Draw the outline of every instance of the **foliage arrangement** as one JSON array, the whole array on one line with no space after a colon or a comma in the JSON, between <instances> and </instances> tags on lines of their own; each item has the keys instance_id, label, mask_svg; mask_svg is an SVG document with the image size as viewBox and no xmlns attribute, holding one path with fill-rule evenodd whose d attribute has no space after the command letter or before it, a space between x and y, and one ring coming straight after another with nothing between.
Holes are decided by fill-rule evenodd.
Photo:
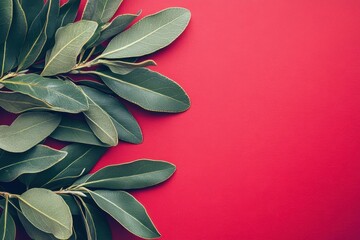
<instances>
[{"instance_id":1,"label":"foliage arrangement","mask_svg":"<svg viewBox=\"0 0 360 240\"><path fill-rule=\"evenodd\" d=\"M190 19L190 12L182 8L170 8L146 17L129 27L140 14L125 14L112 18L123 0L88 0L80 21L75 21L81 0L70 0L61 6L58 0L7 0L1 0L0 8L0 107L17 116L10 126L0 125L0 238L4 240L14 240L16 235L16 227L23 228L32 239L97 239L104 240L112 238L105 216L111 216L133 234L146 239L159 238L159 234L143 206L125 190L146 188L167 180L175 172L175 166L166 162L143 159L124 164L109 166L89 175L91 170L108 148L117 145L119 140L137 144L142 142L142 133L136 120L121 102L125 100L150 111L175 113L186 111L190 105L189 98L180 86L168 78L147 68L156 65L154 61L142 58L171 44L185 29ZM68 144L63 149L57 150L46 145L48 137Z\"/></svg>"}]
</instances>

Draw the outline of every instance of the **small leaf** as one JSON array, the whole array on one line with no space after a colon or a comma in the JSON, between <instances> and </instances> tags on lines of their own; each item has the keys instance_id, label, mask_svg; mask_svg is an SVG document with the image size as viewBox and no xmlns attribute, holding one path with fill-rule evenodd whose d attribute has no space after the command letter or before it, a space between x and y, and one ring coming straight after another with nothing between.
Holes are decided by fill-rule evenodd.
<instances>
[{"instance_id":1,"label":"small leaf","mask_svg":"<svg viewBox=\"0 0 360 240\"><path fill-rule=\"evenodd\" d=\"M123 190L132 189L138 189L153 186L165 181L175 172L176 167L169 163L161 161L143 160L140 160L130 163L110 166L106 167L91 175L81 186L90 188Z\"/></svg>"},{"instance_id":2,"label":"small leaf","mask_svg":"<svg viewBox=\"0 0 360 240\"><path fill-rule=\"evenodd\" d=\"M40 13L36 17L32 23L29 29L24 45L20 51L19 62L18 70L26 69L34 63L42 52L45 45L47 41L47 39L51 39L56 29L57 21L52 21L52 19L57 19L59 12L60 4L59 0L48 0L42 9Z\"/></svg>"},{"instance_id":3,"label":"small leaf","mask_svg":"<svg viewBox=\"0 0 360 240\"><path fill-rule=\"evenodd\" d=\"M87 87L82 87L85 93L100 107L107 112L112 120L121 140L133 143L141 143L143 139L140 127L137 122L135 118L127 110L123 104L119 102L116 98L113 97L91 88Z\"/></svg>"},{"instance_id":4,"label":"small leaf","mask_svg":"<svg viewBox=\"0 0 360 240\"><path fill-rule=\"evenodd\" d=\"M56 129L59 124L61 120L61 115L51 113L43 112L29 112L21 115L13 122L11 126L0 126L0 149L10 152L18 153L27 151L39 143L47 137Z\"/></svg>"},{"instance_id":5,"label":"small leaf","mask_svg":"<svg viewBox=\"0 0 360 240\"><path fill-rule=\"evenodd\" d=\"M118 9L123 0L88 0L83 13L82 19L86 20L90 20L97 21L99 24L108 22L113 16Z\"/></svg>"},{"instance_id":6,"label":"small leaf","mask_svg":"<svg viewBox=\"0 0 360 240\"><path fill-rule=\"evenodd\" d=\"M60 8L59 19L59 24L57 24L61 27L66 26L66 25L75 21L80 3L80 0L70 0Z\"/></svg>"},{"instance_id":7,"label":"small leaf","mask_svg":"<svg viewBox=\"0 0 360 240\"><path fill-rule=\"evenodd\" d=\"M91 196L97 205L115 219L129 231L134 234L142 238L151 239L160 237L160 235L150 219L145 209L134 197L127 193L122 191L114 191L98 190L96 191L89 191Z\"/></svg>"},{"instance_id":8,"label":"small leaf","mask_svg":"<svg viewBox=\"0 0 360 240\"><path fill-rule=\"evenodd\" d=\"M144 18L127 30L112 39L106 49L98 58L116 59L120 58L137 57L146 55L152 53L165 47L172 43L186 28L190 20L190 13L187 9L181 8L170 8Z\"/></svg>"},{"instance_id":9,"label":"small leaf","mask_svg":"<svg viewBox=\"0 0 360 240\"><path fill-rule=\"evenodd\" d=\"M98 146L108 147L110 145L107 145L103 143L98 139L90 128L86 123L85 121L80 120L76 119L64 118L63 119L57 129L52 133L51 137L55 139L60 141L80 143Z\"/></svg>"},{"instance_id":10,"label":"small leaf","mask_svg":"<svg viewBox=\"0 0 360 240\"><path fill-rule=\"evenodd\" d=\"M98 26L97 22L87 21L82 21L78 22L69 24L64 27L60 28L57 32L55 36L55 44L50 54L46 60L46 63L43 71L41 75L46 76L51 76L56 75L60 73L65 73L71 71L76 64L76 59L84 45L87 43L94 34Z\"/></svg>"},{"instance_id":11,"label":"small leaf","mask_svg":"<svg viewBox=\"0 0 360 240\"><path fill-rule=\"evenodd\" d=\"M1 92L0 90L0 107L1 107L7 111L13 113L17 114L32 110L51 109L51 107L44 102L28 96L20 93L12 92Z\"/></svg>"},{"instance_id":12,"label":"small leaf","mask_svg":"<svg viewBox=\"0 0 360 240\"><path fill-rule=\"evenodd\" d=\"M6 40L10 30L10 28L12 21L13 8L13 4L12 0L3 0L1 1L0 2L0 44L4 43Z\"/></svg>"},{"instance_id":13,"label":"small leaf","mask_svg":"<svg viewBox=\"0 0 360 240\"><path fill-rule=\"evenodd\" d=\"M7 196L6 198L5 205L2 212L0 219L0 239L5 240L15 240L16 236L16 226L14 221L12 217L9 213L9 205L8 207L9 201Z\"/></svg>"},{"instance_id":14,"label":"small leaf","mask_svg":"<svg viewBox=\"0 0 360 240\"><path fill-rule=\"evenodd\" d=\"M95 45L101 44L103 42L113 37L122 32L128 27L130 23L136 19L139 16L140 12L137 14L126 14L117 16L112 22L107 25L104 26L100 37L97 41Z\"/></svg>"},{"instance_id":15,"label":"small leaf","mask_svg":"<svg viewBox=\"0 0 360 240\"><path fill-rule=\"evenodd\" d=\"M27 191L19 197L19 201L22 212L29 222L33 224L37 228L44 232L52 234L57 238L62 239L67 239L71 237L72 233L73 223L71 213L69 208L63 198L52 192L46 189L34 188Z\"/></svg>"},{"instance_id":16,"label":"small leaf","mask_svg":"<svg viewBox=\"0 0 360 240\"><path fill-rule=\"evenodd\" d=\"M113 122L112 121L109 115L90 98L88 96L89 104L89 110L88 110L83 113L87 122L89 126L97 137L104 143L110 146L116 146L118 143L118 134Z\"/></svg>"},{"instance_id":17,"label":"small leaf","mask_svg":"<svg viewBox=\"0 0 360 240\"><path fill-rule=\"evenodd\" d=\"M156 66L156 63L152 60L147 60L142 62L136 63L127 62L118 60L113 61L104 59L101 59L96 62L96 63L104 65L108 67L114 73L124 75L128 74L137 69L140 68L152 66Z\"/></svg>"},{"instance_id":18,"label":"small leaf","mask_svg":"<svg viewBox=\"0 0 360 240\"><path fill-rule=\"evenodd\" d=\"M38 145L30 150L21 154L7 153L0 155L0 182L10 182L16 179L21 175L32 173L30 174L41 172L51 167L63 159L67 154L65 151L59 151L43 145Z\"/></svg>"},{"instance_id":19,"label":"small leaf","mask_svg":"<svg viewBox=\"0 0 360 240\"><path fill-rule=\"evenodd\" d=\"M86 97L80 88L70 81L66 80L55 79L45 78L40 76L36 74L28 74L20 76L14 78L8 79L2 82L7 88L16 92L21 93L45 102L51 106L53 110L62 111L60 112L78 113L84 111L88 109L88 102Z\"/></svg>"},{"instance_id":20,"label":"small leaf","mask_svg":"<svg viewBox=\"0 0 360 240\"><path fill-rule=\"evenodd\" d=\"M95 165L106 151L106 148L79 144L70 144L61 150L68 153L68 155L55 165L47 170L36 175L36 179L31 186L36 186L50 188L54 188L54 186L65 187L73 183L76 179L89 172Z\"/></svg>"},{"instance_id":21,"label":"small leaf","mask_svg":"<svg viewBox=\"0 0 360 240\"><path fill-rule=\"evenodd\" d=\"M187 110L190 106L190 102L189 98L185 92L177 83L162 75L144 68L140 68L135 70L129 74L125 75L118 75L109 71L97 72L91 72L98 75L99 75L105 84L119 96L133 103L138 105L147 110L161 112L182 112Z\"/></svg>"}]
</instances>

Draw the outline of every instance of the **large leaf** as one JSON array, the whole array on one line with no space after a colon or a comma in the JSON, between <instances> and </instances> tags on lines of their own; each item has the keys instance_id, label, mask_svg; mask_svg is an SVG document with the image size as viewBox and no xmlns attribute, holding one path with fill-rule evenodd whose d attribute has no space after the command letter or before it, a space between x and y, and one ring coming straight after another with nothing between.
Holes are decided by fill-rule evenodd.
<instances>
[{"instance_id":1,"label":"large leaf","mask_svg":"<svg viewBox=\"0 0 360 240\"><path fill-rule=\"evenodd\" d=\"M2 82L7 88L16 92L22 93L45 102L51 106L53 110L64 112L77 113L84 111L88 109L88 102L86 97L80 88L76 86L73 82L66 80L44 78L36 74L28 74L20 76L14 78L8 79Z\"/></svg>"},{"instance_id":2,"label":"large leaf","mask_svg":"<svg viewBox=\"0 0 360 240\"><path fill-rule=\"evenodd\" d=\"M0 126L0 149L10 152L18 153L27 151L39 143L47 137L56 129L59 124L61 120L61 115L56 114L52 113L42 112L29 112L21 115L13 122L11 126Z\"/></svg>"},{"instance_id":3,"label":"large leaf","mask_svg":"<svg viewBox=\"0 0 360 240\"><path fill-rule=\"evenodd\" d=\"M0 3L0 44L4 43L6 41L10 28L12 20L13 8L13 4L12 0L1 0Z\"/></svg>"},{"instance_id":4,"label":"large leaf","mask_svg":"<svg viewBox=\"0 0 360 240\"><path fill-rule=\"evenodd\" d=\"M94 34L98 26L97 22L89 21L80 21L75 23L69 24L64 27L60 28L56 33L55 38L55 44L48 57L47 57L45 66L43 71L41 75L46 76L51 76L56 75L60 73L65 73L71 71L76 64L76 60L80 52L83 47Z\"/></svg>"},{"instance_id":5,"label":"large leaf","mask_svg":"<svg viewBox=\"0 0 360 240\"><path fill-rule=\"evenodd\" d=\"M185 30L190 20L190 13L187 9L181 8L169 8L153 15L147 16L137 23L133 25L130 29L116 36L109 44L103 54L100 55L99 58L106 58L110 59L136 57L146 55L152 53L169 45Z\"/></svg>"},{"instance_id":6,"label":"large leaf","mask_svg":"<svg viewBox=\"0 0 360 240\"><path fill-rule=\"evenodd\" d=\"M18 70L25 69L32 65L37 59L41 53L47 41L47 39L51 39L55 31L57 26L57 22L56 20L59 14L59 10L60 6L59 0L48 0L42 9L40 13L36 17L32 23L30 27L24 44L20 53Z\"/></svg>"},{"instance_id":7,"label":"large leaf","mask_svg":"<svg viewBox=\"0 0 360 240\"><path fill-rule=\"evenodd\" d=\"M113 122L116 129L121 140L133 143L141 143L143 139L140 127L137 122L135 118L127 110L124 105L115 98L92 88L83 86L83 91L100 107L109 114L110 117Z\"/></svg>"},{"instance_id":8,"label":"large leaf","mask_svg":"<svg viewBox=\"0 0 360 240\"><path fill-rule=\"evenodd\" d=\"M113 122L112 121L109 115L90 98L88 96L89 104L89 110L85 111L84 114L87 123L97 137L104 143L110 146L116 146L118 143L118 134Z\"/></svg>"},{"instance_id":9,"label":"large leaf","mask_svg":"<svg viewBox=\"0 0 360 240\"><path fill-rule=\"evenodd\" d=\"M23 174L36 173L43 171L51 167L63 159L68 153L64 151L59 151L48 147L43 145L38 145L30 150L21 154L7 153L0 155L0 182L10 182L14 180Z\"/></svg>"},{"instance_id":10,"label":"large leaf","mask_svg":"<svg viewBox=\"0 0 360 240\"><path fill-rule=\"evenodd\" d=\"M59 22L58 26L61 27L65 26L66 25L75 21L80 3L80 0L70 0L60 8L59 18Z\"/></svg>"},{"instance_id":11,"label":"large leaf","mask_svg":"<svg viewBox=\"0 0 360 240\"><path fill-rule=\"evenodd\" d=\"M91 20L96 21L100 24L108 22L113 16L118 9L120 5L123 0L88 0L83 13L82 19L87 20Z\"/></svg>"},{"instance_id":12,"label":"large leaf","mask_svg":"<svg viewBox=\"0 0 360 240\"><path fill-rule=\"evenodd\" d=\"M33 186L51 188L53 188L57 186L64 187L73 183L76 179L89 172L95 165L106 151L106 148L86 145L80 144L70 144L61 150L68 153L68 155L55 165L47 170L36 175L36 180L30 185Z\"/></svg>"},{"instance_id":13,"label":"large leaf","mask_svg":"<svg viewBox=\"0 0 360 240\"><path fill-rule=\"evenodd\" d=\"M133 162L119 165L115 165L106 167L93 174L81 185L89 188L110 189L138 189L152 186L158 184L167 180L175 171L176 167L169 163L161 161L142 160L138 160Z\"/></svg>"},{"instance_id":14,"label":"large leaf","mask_svg":"<svg viewBox=\"0 0 360 240\"><path fill-rule=\"evenodd\" d=\"M0 218L0 239L3 240L15 240L16 234L16 226L14 221L12 217L9 213L9 205L8 207L9 201L7 196L6 198L5 205Z\"/></svg>"},{"instance_id":15,"label":"large leaf","mask_svg":"<svg viewBox=\"0 0 360 240\"><path fill-rule=\"evenodd\" d=\"M118 74L125 75L130 73L136 69L144 67L155 66L156 66L156 63L152 60L147 60L142 62L136 63L128 62L117 60L99 59L101 60L96 61L97 64L101 64L106 66L114 73Z\"/></svg>"},{"instance_id":16,"label":"large leaf","mask_svg":"<svg viewBox=\"0 0 360 240\"><path fill-rule=\"evenodd\" d=\"M36 17L41 11L44 5L44 1L42 0L22 0L21 3L22 7L24 10L26 16L26 20L28 24L28 26L31 26L32 23Z\"/></svg>"},{"instance_id":17,"label":"large leaf","mask_svg":"<svg viewBox=\"0 0 360 240\"><path fill-rule=\"evenodd\" d=\"M116 191L99 190L95 191L88 191L95 202L99 207L110 215L122 225L129 231L134 234L142 238L151 239L160 237L160 235L150 219L145 209L134 197L127 193L123 191Z\"/></svg>"},{"instance_id":18,"label":"large leaf","mask_svg":"<svg viewBox=\"0 0 360 240\"><path fill-rule=\"evenodd\" d=\"M83 119L83 120L73 119L67 118L63 118L63 119L58 127L53 133L51 136L53 138L60 141L80 143L98 146L105 146L103 147L110 146L103 143L97 138L93 132Z\"/></svg>"},{"instance_id":19,"label":"large leaf","mask_svg":"<svg viewBox=\"0 0 360 240\"><path fill-rule=\"evenodd\" d=\"M43 240L58 240L53 235L46 233L42 231L37 228L26 219L24 215L20 212L18 212L18 217L27 234L32 238L30 239Z\"/></svg>"},{"instance_id":20,"label":"large leaf","mask_svg":"<svg viewBox=\"0 0 360 240\"><path fill-rule=\"evenodd\" d=\"M57 238L62 239L67 239L71 237L73 224L72 218L70 210L68 206L63 199L63 198L52 192L46 189L34 188L27 191L19 197L19 201L22 212L28 221L32 224L37 228L44 232L52 234Z\"/></svg>"},{"instance_id":21,"label":"large leaf","mask_svg":"<svg viewBox=\"0 0 360 240\"><path fill-rule=\"evenodd\" d=\"M1 92L0 90L0 107L1 107L7 111L13 113L17 114L32 110L49 109L50 111L51 107L52 106L50 106L44 102L28 96L20 93L12 92Z\"/></svg>"},{"instance_id":22,"label":"large leaf","mask_svg":"<svg viewBox=\"0 0 360 240\"><path fill-rule=\"evenodd\" d=\"M101 35L97 41L95 45L97 45L115 36L125 30L134 19L140 15L140 11L139 14L126 14L117 16L112 22L104 26L103 31L102 29Z\"/></svg>"},{"instance_id":23,"label":"large leaf","mask_svg":"<svg viewBox=\"0 0 360 240\"><path fill-rule=\"evenodd\" d=\"M186 110L190 107L190 102L189 98L185 92L177 83L162 75L144 68L133 70L130 74L124 75L119 75L115 74L110 71L98 72L92 72L95 74L99 75L107 86L111 89L119 96L133 103L138 105L147 110L162 112L182 112Z\"/></svg>"},{"instance_id":24,"label":"large leaf","mask_svg":"<svg viewBox=\"0 0 360 240\"><path fill-rule=\"evenodd\" d=\"M14 68L17 60L17 57L24 42L26 36L27 30L27 24L25 14L20 4L19 0L13 0L13 15L11 27L10 31L4 43L0 45L0 63L1 68L0 75L3 75L13 68Z\"/></svg>"}]
</instances>

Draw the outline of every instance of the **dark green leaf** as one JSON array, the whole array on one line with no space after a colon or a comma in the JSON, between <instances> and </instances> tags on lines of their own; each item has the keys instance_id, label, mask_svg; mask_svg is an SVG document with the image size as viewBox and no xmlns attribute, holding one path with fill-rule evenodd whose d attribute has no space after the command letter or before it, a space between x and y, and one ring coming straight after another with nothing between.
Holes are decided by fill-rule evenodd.
<instances>
[{"instance_id":1,"label":"dark green leaf","mask_svg":"<svg viewBox=\"0 0 360 240\"><path fill-rule=\"evenodd\" d=\"M121 140L133 143L141 143L143 139L140 127L137 122L135 118L127 110L123 104L119 102L116 98L113 97L91 88L87 87L82 87L85 93L100 107L107 112L112 120Z\"/></svg>"},{"instance_id":2,"label":"dark green leaf","mask_svg":"<svg viewBox=\"0 0 360 240\"><path fill-rule=\"evenodd\" d=\"M137 14L126 14L118 16L110 23L107 23L109 24L103 26L100 38L97 41L95 45L101 44L103 42L111 38L124 31L129 25L133 20L139 16L140 12Z\"/></svg>"},{"instance_id":3,"label":"dark green leaf","mask_svg":"<svg viewBox=\"0 0 360 240\"><path fill-rule=\"evenodd\" d=\"M0 155L0 182L10 182L14 180L20 176L20 175L32 173L38 173L43 171L51 167L63 159L68 153L64 151L59 151L43 145L39 145L26 152L19 154L10 153L4 152L6 153Z\"/></svg>"},{"instance_id":4,"label":"dark green leaf","mask_svg":"<svg viewBox=\"0 0 360 240\"><path fill-rule=\"evenodd\" d=\"M23 94L14 92L1 92L0 90L0 107L1 107L7 111L13 113L17 114L32 110L51 109L51 107L44 102L41 101Z\"/></svg>"},{"instance_id":5,"label":"dark green leaf","mask_svg":"<svg viewBox=\"0 0 360 240\"><path fill-rule=\"evenodd\" d=\"M175 171L176 167L169 163L161 161L143 160L139 160L133 162L119 165L115 165L106 167L91 175L81 186L90 188L109 189L124 189L138 189L153 186L162 182L166 181Z\"/></svg>"},{"instance_id":6,"label":"dark green leaf","mask_svg":"<svg viewBox=\"0 0 360 240\"><path fill-rule=\"evenodd\" d=\"M15 240L16 236L16 226L14 221L12 217L9 212L9 201L7 196L6 198L5 205L0 218L0 239L3 240Z\"/></svg>"},{"instance_id":7,"label":"dark green leaf","mask_svg":"<svg viewBox=\"0 0 360 240\"><path fill-rule=\"evenodd\" d=\"M51 39L56 29L57 21L52 19L57 19L59 12L60 5L59 0L48 0L37 17L35 18L30 27L23 47L20 53L18 70L26 69L34 63L42 52L45 45L47 41L47 39Z\"/></svg>"},{"instance_id":8,"label":"dark green leaf","mask_svg":"<svg viewBox=\"0 0 360 240\"><path fill-rule=\"evenodd\" d=\"M105 84L92 80L79 80L75 83L82 85L90 87L103 92L109 94L114 94Z\"/></svg>"},{"instance_id":9,"label":"dark green leaf","mask_svg":"<svg viewBox=\"0 0 360 240\"><path fill-rule=\"evenodd\" d=\"M0 44L4 43L6 41L10 28L12 20L13 10L13 4L12 0L1 0L0 3Z\"/></svg>"},{"instance_id":10,"label":"dark green leaf","mask_svg":"<svg viewBox=\"0 0 360 240\"><path fill-rule=\"evenodd\" d=\"M76 59L84 45L87 43L94 34L98 26L97 22L89 21L81 21L69 24L64 27L60 28L57 32L55 36L55 44L51 52L47 57L45 66L43 71L41 75L46 76L51 76L56 75L60 73L65 73L71 71L76 64Z\"/></svg>"},{"instance_id":11,"label":"dark green leaf","mask_svg":"<svg viewBox=\"0 0 360 240\"><path fill-rule=\"evenodd\" d=\"M91 191L89 192L91 196L95 202L99 207L110 215L122 225L129 231L134 234L142 238L151 239L160 237L160 235L147 214L145 209L134 197L127 193L122 191L114 191L99 190L95 191Z\"/></svg>"},{"instance_id":12,"label":"dark green leaf","mask_svg":"<svg viewBox=\"0 0 360 240\"><path fill-rule=\"evenodd\" d=\"M147 16L127 30L123 32L111 40L105 51L101 54L99 58L103 58L112 59L134 57L143 56L152 53L165 47L172 43L186 28L190 20L190 13L187 9L181 8L169 8L153 15Z\"/></svg>"},{"instance_id":13,"label":"dark green leaf","mask_svg":"<svg viewBox=\"0 0 360 240\"><path fill-rule=\"evenodd\" d=\"M185 92L177 83L162 75L144 68L133 70L130 74L124 75L118 75L109 71L99 72L93 72L101 77L105 84L119 96L150 111L167 112L182 112L187 110L190 106L190 102L189 98Z\"/></svg>"},{"instance_id":14,"label":"dark green leaf","mask_svg":"<svg viewBox=\"0 0 360 240\"><path fill-rule=\"evenodd\" d=\"M107 148L86 145L80 144L73 144L65 147L61 150L68 153L68 154L65 158L52 167L45 171L37 174L35 182L33 182L31 186L45 187L48 188L61 187L65 187L73 183L76 179L89 172L99 160L104 153L106 152Z\"/></svg>"},{"instance_id":15,"label":"dark green leaf","mask_svg":"<svg viewBox=\"0 0 360 240\"><path fill-rule=\"evenodd\" d=\"M72 233L73 223L71 213L69 208L64 199L51 191L44 189L34 188L27 191L19 197L20 207L24 215L30 223L40 230L47 233L53 234L56 238L63 239L67 239L71 237Z\"/></svg>"},{"instance_id":16,"label":"dark green leaf","mask_svg":"<svg viewBox=\"0 0 360 240\"><path fill-rule=\"evenodd\" d=\"M87 20L91 20L96 21L100 24L108 22L111 19L118 9L120 5L123 0L88 0L83 13L82 19Z\"/></svg>"},{"instance_id":17,"label":"dark green leaf","mask_svg":"<svg viewBox=\"0 0 360 240\"><path fill-rule=\"evenodd\" d=\"M59 124L61 120L61 115L51 113L43 112L29 112L21 115L13 122L11 126L0 126L0 149L10 152L18 153L27 151L39 143L47 137L56 129Z\"/></svg>"},{"instance_id":18,"label":"dark green leaf","mask_svg":"<svg viewBox=\"0 0 360 240\"><path fill-rule=\"evenodd\" d=\"M0 75L2 76L10 70L15 67L18 55L23 44L26 36L27 30L27 24L25 14L18 0L13 0L13 15L11 27L10 31L4 43L0 45L0 63L1 68Z\"/></svg>"},{"instance_id":19,"label":"dark green leaf","mask_svg":"<svg viewBox=\"0 0 360 240\"><path fill-rule=\"evenodd\" d=\"M103 143L98 139L90 128L86 123L84 120L73 119L67 118L63 118L62 122L60 124L56 130L55 130L51 136L53 138L57 140L69 142L73 142L86 144L98 146L105 146L103 147L109 146Z\"/></svg>"},{"instance_id":20,"label":"dark green leaf","mask_svg":"<svg viewBox=\"0 0 360 240\"><path fill-rule=\"evenodd\" d=\"M104 65L108 67L114 73L118 74L125 75L130 73L136 69L146 67L152 66L156 66L156 63L152 60L147 60L142 62L136 63L126 62L117 60L113 61L115 60L100 59L100 60L96 62L96 63Z\"/></svg>"},{"instance_id":21,"label":"dark green leaf","mask_svg":"<svg viewBox=\"0 0 360 240\"><path fill-rule=\"evenodd\" d=\"M28 24L29 28L36 17L41 11L44 5L44 1L42 0L22 0L21 4L26 16L26 20Z\"/></svg>"},{"instance_id":22,"label":"dark green leaf","mask_svg":"<svg viewBox=\"0 0 360 240\"><path fill-rule=\"evenodd\" d=\"M80 3L80 0L70 0L60 8L59 19L59 24L57 24L61 27L66 26L66 25L75 21Z\"/></svg>"},{"instance_id":23,"label":"dark green leaf","mask_svg":"<svg viewBox=\"0 0 360 240\"><path fill-rule=\"evenodd\" d=\"M97 137L104 143L110 146L116 146L118 143L118 134L113 122L112 121L109 115L90 98L88 96L89 104L89 110L85 111L84 114L87 123Z\"/></svg>"},{"instance_id":24,"label":"dark green leaf","mask_svg":"<svg viewBox=\"0 0 360 240\"><path fill-rule=\"evenodd\" d=\"M41 100L45 102L51 106L53 110L64 112L77 113L84 111L88 109L88 102L86 97L81 89L72 82L67 80L63 81L64 80L45 78L35 74L27 74L13 78L1 82L9 89L32 97Z\"/></svg>"}]
</instances>

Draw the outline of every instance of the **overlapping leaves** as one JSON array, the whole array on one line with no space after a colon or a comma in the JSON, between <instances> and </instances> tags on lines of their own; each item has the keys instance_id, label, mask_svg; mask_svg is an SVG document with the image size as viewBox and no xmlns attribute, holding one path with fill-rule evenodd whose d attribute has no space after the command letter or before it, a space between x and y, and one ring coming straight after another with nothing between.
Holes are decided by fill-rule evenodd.
<instances>
[{"instance_id":1,"label":"overlapping leaves","mask_svg":"<svg viewBox=\"0 0 360 240\"><path fill-rule=\"evenodd\" d=\"M133 196L124 191L154 186L167 180L175 171L175 166L166 162L143 159L129 163L105 167L94 173L89 173L109 147L118 145L119 140L135 144L142 143L143 137L139 124L123 103L127 101L149 111L174 113L186 111L190 106L189 97L178 84L166 77L148 68L157 65L152 59L139 59L170 45L184 31L190 20L190 12L183 8L170 8L146 17L129 27L141 12L113 17L123 0L88 0L80 20L74 23L81 0L70 0L60 7L60 0L5 0L0 2L0 108L17 116L10 125L0 125L0 206L2 210L0 220L0 239L15 239L17 224L22 224L28 235L34 239L112 239L105 217L109 215L134 234L143 238L156 238L161 236L143 207ZM60 150L46 146L48 137L69 145Z\"/></svg>"}]
</instances>

